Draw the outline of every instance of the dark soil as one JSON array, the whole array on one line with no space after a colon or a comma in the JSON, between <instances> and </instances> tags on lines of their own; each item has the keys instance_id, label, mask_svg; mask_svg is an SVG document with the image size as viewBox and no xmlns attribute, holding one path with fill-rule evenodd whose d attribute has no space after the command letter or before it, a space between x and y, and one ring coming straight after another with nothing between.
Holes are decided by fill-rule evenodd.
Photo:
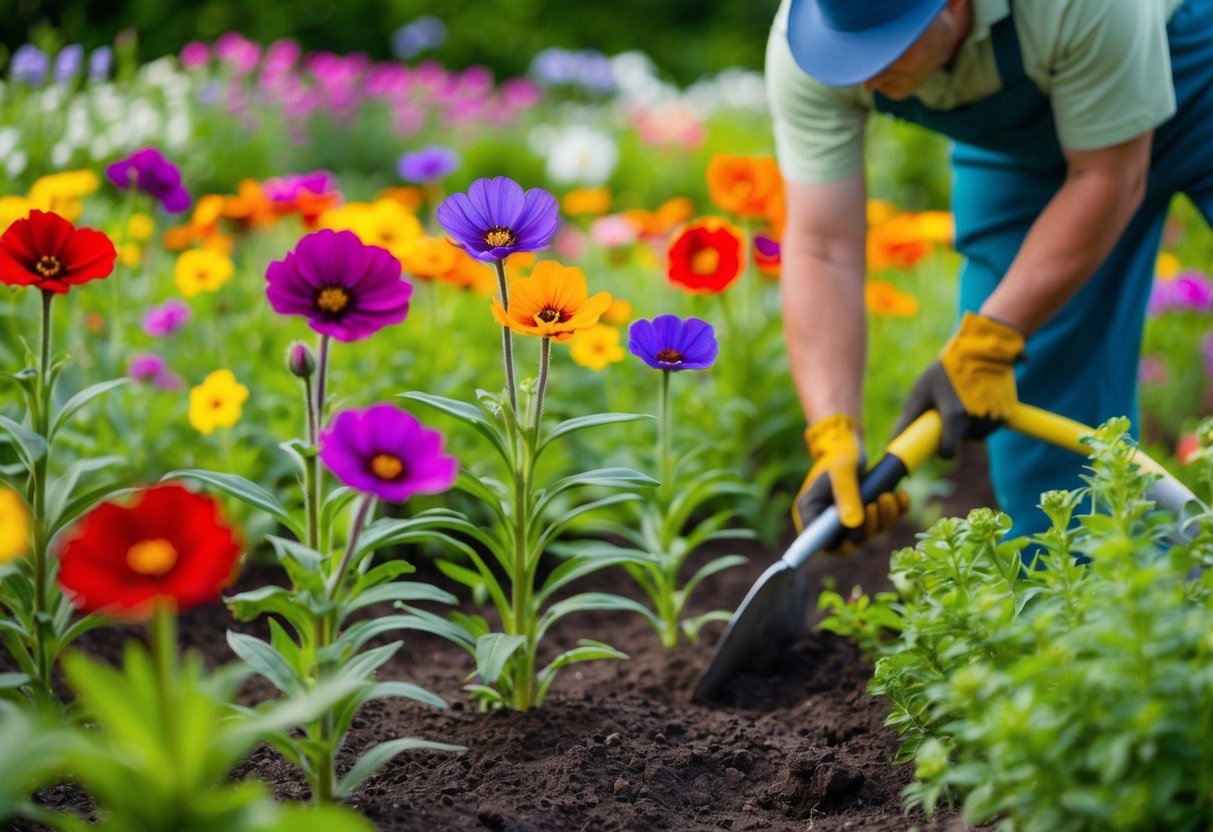
<instances>
[{"instance_id":1,"label":"dark soil","mask_svg":"<svg viewBox=\"0 0 1213 832\"><path fill-rule=\"evenodd\" d=\"M350 802L385 832L460 832L483 829L522 832L685 830L965 830L957 813L943 809L930 818L901 810L900 792L910 780L911 768L890 764L898 745L896 734L883 726L886 704L865 695L872 668L850 643L826 633L813 633L788 653L774 677L744 676L728 687L724 703L708 707L690 703L689 696L724 626L709 627L701 644L665 651L645 622L623 614L585 614L566 618L553 630L554 647L572 646L579 637L599 639L628 652L631 660L586 663L562 671L541 711L481 713L460 687L472 664L463 651L437 638L405 632L406 646L380 671L379 678L409 680L440 694L450 705L442 712L405 700L376 701L359 712L339 765L344 769L366 747L391 738L413 736L466 745L466 754L415 752L397 758L365 783ZM913 543L913 530L902 528L844 559L817 556L809 567L815 592L829 579L845 594L856 583L871 592L890 588L887 576L889 552ZM736 607L754 580L781 553L744 542L729 549L750 556L750 565L714 577L696 594L692 612ZM232 659L223 634L233 623L224 609L215 605L182 617L182 639L218 664ZM306 800L309 790L295 770L267 746L255 751L236 775L263 779L283 798ZM946 515L993 503L981 451L970 451L953 478L957 491L943 503ZM42 801L87 812L87 796L68 784L42 793ZM90 632L80 647L115 658L123 632ZM626 576L601 579L594 589L636 595ZM248 692L252 700L271 694L263 684ZM241 584L257 585L248 575Z\"/></svg>"}]
</instances>

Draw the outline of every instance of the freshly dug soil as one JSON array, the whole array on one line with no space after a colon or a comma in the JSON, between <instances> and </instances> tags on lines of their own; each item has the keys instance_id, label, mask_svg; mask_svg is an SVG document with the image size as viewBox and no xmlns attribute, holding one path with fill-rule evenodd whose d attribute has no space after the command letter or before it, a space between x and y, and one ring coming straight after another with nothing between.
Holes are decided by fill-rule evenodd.
<instances>
[{"instance_id":1,"label":"freshly dug soil","mask_svg":"<svg viewBox=\"0 0 1213 832\"><path fill-rule=\"evenodd\" d=\"M644 620L624 614L582 614L565 618L552 632L553 649L565 648L588 636L627 651L631 659L580 664L562 671L542 709L525 713L481 713L460 687L473 665L460 648L426 634L402 633L406 644L378 676L415 682L441 695L450 705L440 712L406 700L373 701L360 712L338 765L344 771L356 752L390 738L412 736L465 745L467 753L414 752L398 757L366 782L349 801L384 832L464 832L469 829L520 832L691 830L962 830L968 828L953 810L941 810L932 817L903 813L899 794L911 777L910 767L890 764L899 742L883 724L887 705L865 695L872 668L850 643L826 633L813 633L786 655L777 676L744 676L729 685L722 703L707 707L688 701L724 625L707 628L702 643L666 652ZM888 589L888 553L913 542L913 531L903 528L845 559L818 557L809 565L815 592L830 578L844 595L856 583L869 592ZM735 608L755 579L781 553L743 542L727 549L749 556L750 565L711 578L693 599L693 612ZM224 608L215 605L182 617L182 640L217 664L232 660L223 632L234 624ZM280 797L305 800L310 795L300 775L269 747L257 749L235 774L266 780ZM946 515L993 503L981 451L969 449L953 478L957 488L944 505ZM124 632L91 632L79 646L101 655L116 658ZM88 812L89 800L67 784L44 792L43 802ZM637 596L626 575L603 574L592 588ZM262 682L246 693L253 701L274 693ZM250 588L267 577L259 573L240 581Z\"/></svg>"}]
</instances>

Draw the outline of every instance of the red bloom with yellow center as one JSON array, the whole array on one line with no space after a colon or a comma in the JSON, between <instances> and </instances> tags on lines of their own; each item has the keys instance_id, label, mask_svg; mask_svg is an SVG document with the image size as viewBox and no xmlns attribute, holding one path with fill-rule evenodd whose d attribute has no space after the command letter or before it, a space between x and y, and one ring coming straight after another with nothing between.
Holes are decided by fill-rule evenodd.
<instances>
[{"instance_id":1,"label":"red bloom with yellow center","mask_svg":"<svg viewBox=\"0 0 1213 832\"><path fill-rule=\"evenodd\" d=\"M21 286L33 285L42 290L62 294L67 292L71 286L106 277L112 272L117 254L113 243L102 232L85 228L78 229L70 222L57 214L34 209L27 218L14 221L0 237L0 282Z\"/></svg>"},{"instance_id":2,"label":"red bloom with yellow center","mask_svg":"<svg viewBox=\"0 0 1213 832\"><path fill-rule=\"evenodd\" d=\"M705 217L688 224L672 241L668 254L668 274L671 281L689 291L717 293L722 291L738 278L743 267L744 236L740 229L723 219L715 217Z\"/></svg>"},{"instance_id":3,"label":"red bloom with yellow center","mask_svg":"<svg viewBox=\"0 0 1213 832\"><path fill-rule=\"evenodd\" d=\"M519 334L551 338L558 341L566 341L577 331L594 327L611 303L611 295L604 291L589 297L585 274L578 268L564 266L556 261L542 261L536 265L529 277L511 280L508 287L509 307L507 312L496 297L492 299L492 313L497 322Z\"/></svg>"},{"instance_id":4,"label":"red bloom with yellow center","mask_svg":"<svg viewBox=\"0 0 1213 832\"><path fill-rule=\"evenodd\" d=\"M66 541L60 553L59 582L68 598L84 613L102 611L125 618L146 618L156 603L170 603L179 612L217 598L223 588L231 582L243 547L234 531L224 522L217 502L173 483L144 490L128 505L105 502L86 515Z\"/></svg>"}]
</instances>

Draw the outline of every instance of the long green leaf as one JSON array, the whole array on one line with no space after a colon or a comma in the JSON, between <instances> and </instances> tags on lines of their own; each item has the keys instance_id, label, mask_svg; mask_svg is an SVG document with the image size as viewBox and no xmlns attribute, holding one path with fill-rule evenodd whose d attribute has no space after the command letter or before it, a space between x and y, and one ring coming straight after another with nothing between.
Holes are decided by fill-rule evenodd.
<instances>
[{"instance_id":1,"label":"long green leaf","mask_svg":"<svg viewBox=\"0 0 1213 832\"><path fill-rule=\"evenodd\" d=\"M289 696L298 696L304 691L304 685L297 672L271 645L250 635L228 631L227 636L228 644L237 656L281 691Z\"/></svg>"},{"instance_id":2,"label":"long green leaf","mask_svg":"<svg viewBox=\"0 0 1213 832\"><path fill-rule=\"evenodd\" d=\"M500 633L490 633L478 638L475 649L476 666L482 682L489 686L496 683L510 657L527 643L526 636Z\"/></svg>"},{"instance_id":3,"label":"long green leaf","mask_svg":"<svg viewBox=\"0 0 1213 832\"><path fill-rule=\"evenodd\" d=\"M400 738L378 744L365 752L355 764L337 784L334 795L339 798L346 797L369 777L398 755L406 751L420 749L456 752L466 751L466 747L412 738Z\"/></svg>"},{"instance_id":4,"label":"long green leaf","mask_svg":"<svg viewBox=\"0 0 1213 832\"><path fill-rule=\"evenodd\" d=\"M559 670L572 664L594 660L607 659L627 660L628 655L604 643L588 639L580 639L577 647L560 654L536 675L537 682L536 705L542 704L555 677Z\"/></svg>"},{"instance_id":5,"label":"long green leaf","mask_svg":"<svg viewBox=\"0 0 1213 832\"><path fill-rule=\"evenodd\" d=\"M415 684L401 681L386 681L375 684L366 698L367 700L393 698L408 698L439 709L445 709L448 705L440 696Z\"/></svg>"},{"instance_id":6,"label":"long green leaf","mask_svg":"<svg viewBox=\"0 0 1213 832\"><path fill-rule=\"evenodd\" d=\"M375 604L396 601L413 602L424 601L452 605L457 603L458 599L450 593L432 585L420 582L398 581L369 588L343 605L339 615L339 619L344 619L352 612Z\"/></svg>"},{"instance_id":7,"label":"long green leaf","mask_svg":"<svg viewBox=\"0 0 1213 832\"><path fill-rule=\"evenodd\" d=\"M687 582L682 589L684 600L690 596L702 581L711 576L726 570L747 564L749 559L739 555L731 554L715 558L699 568Z\"/></svg>"},{"instance_id":8,"label":"long green leaf","mask_svg":"<svg viewBox=\"0 0 1213 832\"><path fill-rule=\"evenodd\" d=\"M644 414L612 413L604 413L573 418L560 423L540 442L536 450L536 459L551 444L557 440L574 432L602 425L623 423L655 418L650 415Z\"/></svg>"},{"instance_id":9,"label":"long green leaf","mask_svg":"<svg viewBox=\"0 0 1213 832\"><path fill-rule=\"evenodd\" d=\"M543 491L544 495L537 503L536 513L542 514L554 498L568 490L575 488L595 486L613 488L650 488L659 485L658 481L630 468L612 467L586 471L562 479Z\"/></svg>"},{"instance_id":10,"label":"long green leaf","mask_svg":"<svg viewBox=\"0 0 1213 832\"><path fill-rule=\"evenodd\" d=\"M274 496L260 486L238 475L197 469L171 471L163 477L162 481L181 479L193 479L211 486L251 506L269 514L301 539L305 536L302 525L296 521Z\"/></svg>"},{"instance_id":11,"label":"long green leaf","mask_svg":"<svg viewBox=\"0 0 1213 832\"><path fill-rule=\"evenodd\" d=\"M450 415L473 428L487 438L501 457L508 463L511 457L506 441L497 425L489 420L485 413L474 405L458 400L440 396L418 392L399 393L397 397L427 405Z\"/></svg>"},{"instance_id":12,"label":"long green leaf","mask_svg":"<svg viewBox=\"0 0 1213 832\"><path fill-rule=\"evenodd\" d=\"M52 442L63 426L80 410L92 400L114 389L130 382L129 378L117 378L95 384L79 392L68 400L55 418L50 430L49 438Z\"/></svg>"},{"instance_id":13,"label":"long green leaf","mask_svg":"<svg viewBox=\"0 0 1213 832\"><path fill-rule=\"evenodd\" d=\"M576 612L599 611L616 611L633 612L645 618L656 628L660 628L660 622L651 610L638 602L628 598L606 593L581 593L553 604L541 618L537 626L536 639L541 641L551 626L562 617Z\"/></svg>"},{"instance_id":14,"label":"long green leaf","mask_svg":"<svg viewBox=\"0 0 1213 832\"><path fill-rule=\"evenodd\" d=\"M35 463L47 454L47 442L43 437L11 419L0 414L0 430L8 434L16 448L18 455L28 470L33 470Z\"/></svg>"}]
</instances>

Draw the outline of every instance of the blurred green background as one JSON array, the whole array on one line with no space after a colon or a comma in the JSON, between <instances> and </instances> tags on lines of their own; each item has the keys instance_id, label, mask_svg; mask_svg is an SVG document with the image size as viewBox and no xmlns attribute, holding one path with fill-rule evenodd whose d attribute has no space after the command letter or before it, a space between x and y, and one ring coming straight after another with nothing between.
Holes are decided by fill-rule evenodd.
<instances>
[{"instance_id":1,"label":"blurred green background","mask_svg":"<svg viewBox=\"0 0 1213 832\"><path fill-rule=\"evenodd\" d=\"M761 68L766 35L779 0L740 2L688 0L613 0L609 2L569 2L565 0L344 0L340 3L221 0L129 0L123 3L100 0L0 0L0 36L8 54L24 41L79 42L89 48L112 42L123 29L137 32L138 56L144 61L175 52L192 39L211 41L227 31L237 31L263 44L285 36L297 39L305 49L326 49L341 53L362 51L377 59L391 57L391 33L422 16L432 15L442 20L448 30L444 45L424 54L451 68L485 64L500 77L524 73L533 55L547 47L594 48L610 55L633 49L648 53L671 80L684 84L729 67Z\"/></svg>"}]
</instances>

